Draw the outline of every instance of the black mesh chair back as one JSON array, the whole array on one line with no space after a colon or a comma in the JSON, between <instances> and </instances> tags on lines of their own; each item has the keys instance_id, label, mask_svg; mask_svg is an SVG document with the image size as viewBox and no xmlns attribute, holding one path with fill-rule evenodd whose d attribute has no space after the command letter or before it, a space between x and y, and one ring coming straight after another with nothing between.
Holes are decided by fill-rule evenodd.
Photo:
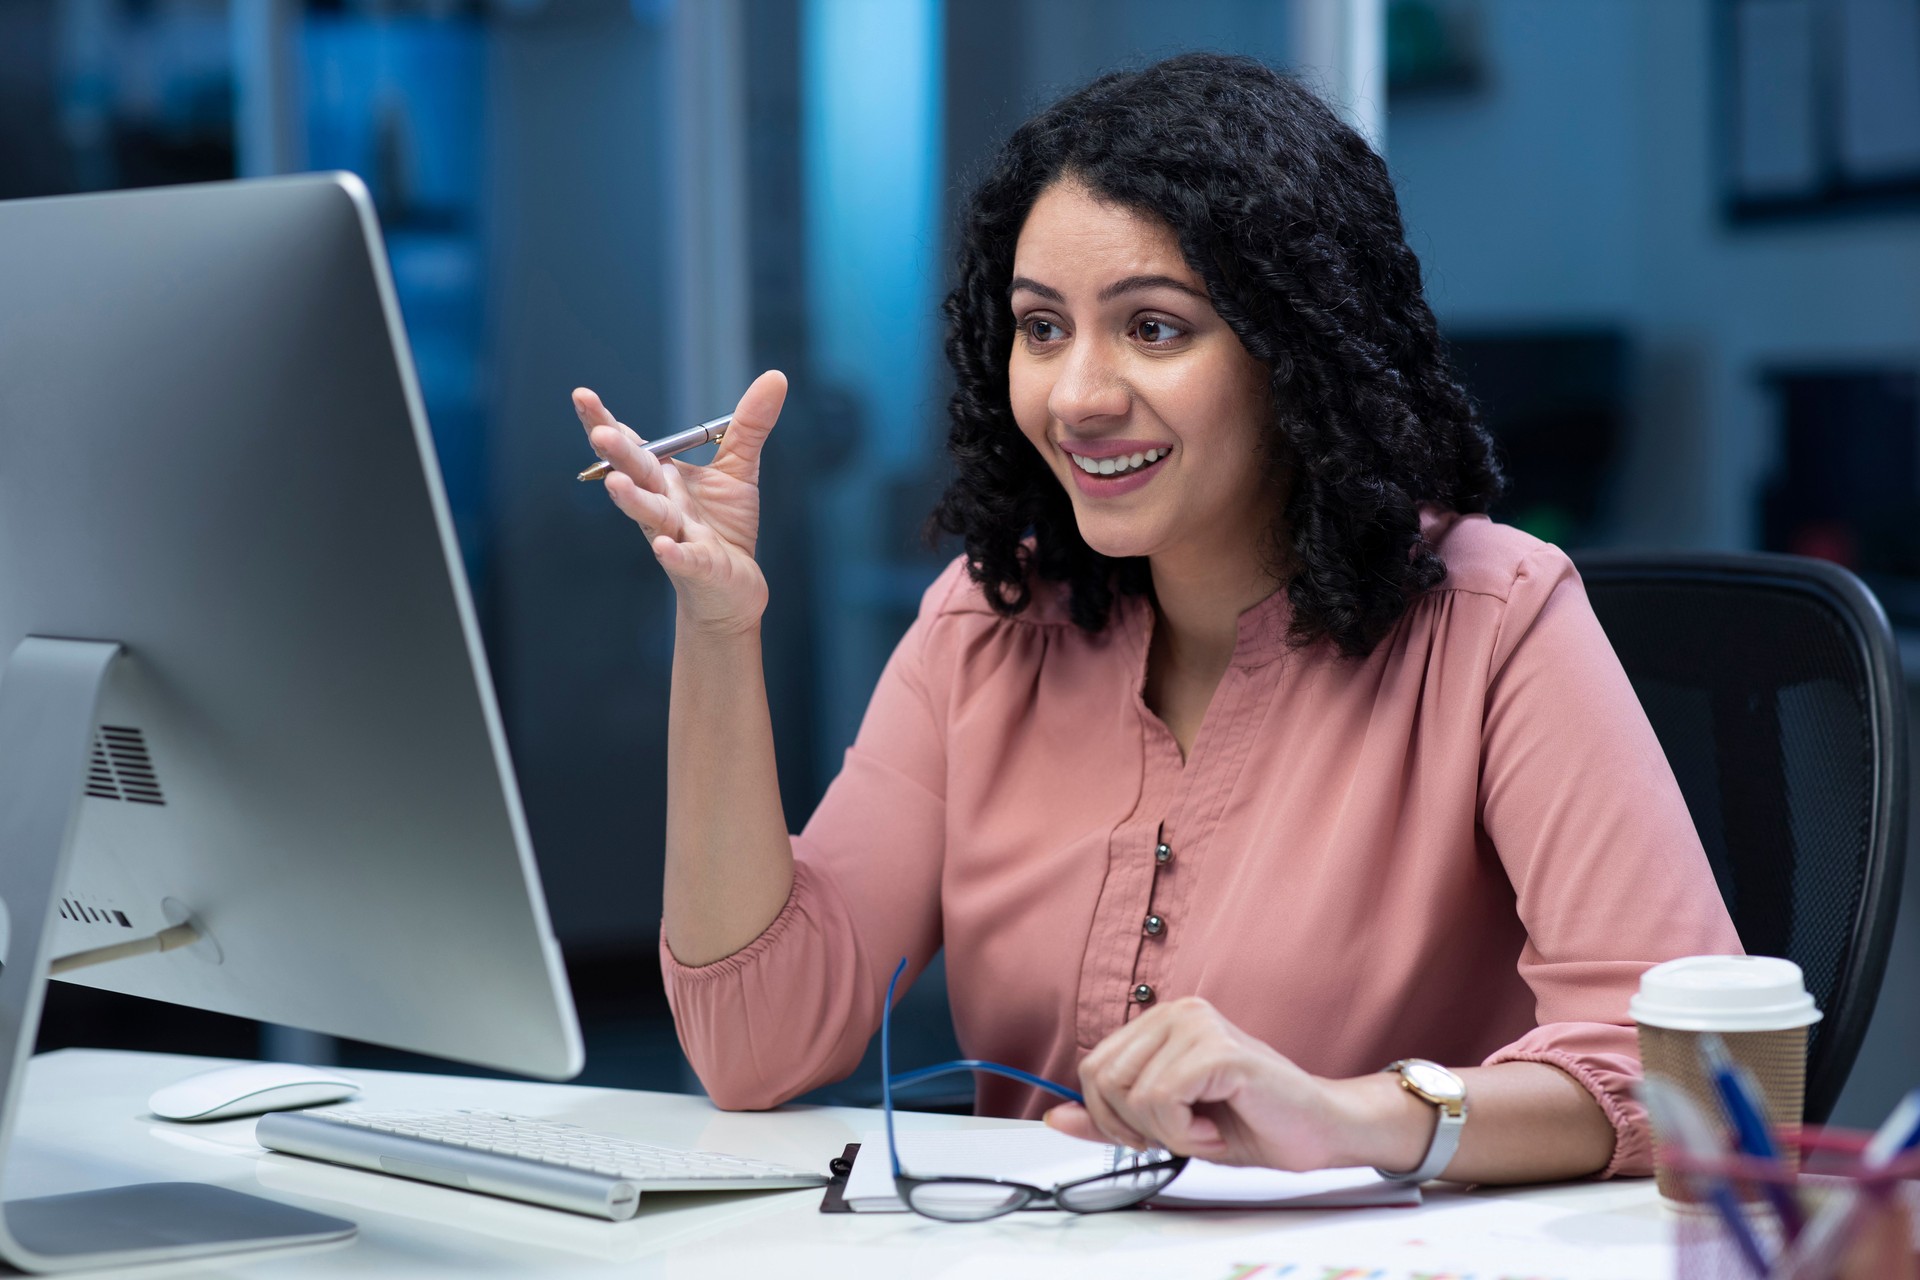
<instances>
[{"instance_id":1,"label":"black mesh chair back","mask_svg":"<svg viewBox=\"0 0 1920 1280\"><path fill-rule=\"evenodd\" d=\"M1577 561L1594 609L1643 705L1682 790L1735 924L1749 953L1787 957L1799 964L1824 1016L1810 1038L1805 1115L1809 1123L1823 1122L1834 1106L1864 1037L1886 965L1904 860L1906 812L1906 702L1895 642L1880 604L1854 575L1825 562L1780 555L1591 555Z\"/></svg>"}]
</instances>

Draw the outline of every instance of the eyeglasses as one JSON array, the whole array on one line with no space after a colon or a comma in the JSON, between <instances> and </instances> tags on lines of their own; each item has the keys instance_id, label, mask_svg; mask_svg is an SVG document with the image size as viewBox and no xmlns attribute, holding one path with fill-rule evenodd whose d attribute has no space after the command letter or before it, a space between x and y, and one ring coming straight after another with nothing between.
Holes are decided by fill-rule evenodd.
<instances>
[{"instance_id":1,"label":"eyeglasses","mask_svg":"<svg viewBox=\"0 0 1920 1280\"><path fill-rule=\"evenodd\" d=\"M895 1142L893 1089L959 1071L984 1072L1020 1081L1080 1104L1084 1099L1077 1091L1016 1068L981 1060L955 1060L896 1075L891 1071L890 1024L896 986L909 962L902 957L889 983L881 1027L882 1100L895 1192L912 1211L941 1221L964 1222L992 1219L1039 1202L1075 1213L1105 1212L1140 1205L1171 1183L1187 1165L1187 1158L1156 1149L1136 1153L1115 1147L1117 1164L1105 1172L1045 1189L1013 1180L967 1176L917 1176L903 1171Z\"/></svg>"}]
</instances>

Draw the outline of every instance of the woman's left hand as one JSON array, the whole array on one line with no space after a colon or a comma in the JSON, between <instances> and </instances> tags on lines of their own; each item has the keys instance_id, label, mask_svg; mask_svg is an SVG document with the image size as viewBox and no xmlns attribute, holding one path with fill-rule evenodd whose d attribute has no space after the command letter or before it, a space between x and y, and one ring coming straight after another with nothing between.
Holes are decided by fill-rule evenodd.
<instances>
[{"instance_id":1,"label":"woman's left hand","mask_svg":"<svg viewBox=\"0 0 1920 1280\"><path fill-rule=\"evenodd\" d=\"M1357 1096L1345 1083L1313 1076L1264 1043L1241 1031L1203 999L1188 997L1154 1007L1100 1043L1080 1065L1080 1081L1087 1103L1058 1105L1044 1117L1051 1127L1075 1136L1137 1148L1153 1146L1219 1163L1301 1171L1356 1163L1366 1119L1356 1113Z\"/></svg>"}]
</instances>

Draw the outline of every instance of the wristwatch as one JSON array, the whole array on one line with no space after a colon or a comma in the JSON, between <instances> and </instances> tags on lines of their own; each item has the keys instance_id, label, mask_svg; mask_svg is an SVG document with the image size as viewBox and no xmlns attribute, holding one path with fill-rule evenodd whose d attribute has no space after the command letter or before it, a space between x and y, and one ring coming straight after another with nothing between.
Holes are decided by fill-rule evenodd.
<instances>
[{"instance_id":1,"label":"wristwatch","mask_svg":"<svg viewBox=\"0 0 1920 1280\"><path fill-rule=\"evenodd\" d=\"M1468 1111L1465 1082L1454 1072L1430 1060L1408 1057L1389 1064L1384 1070L1398 1075L1403 1088L1435 1107L1438 1114L1436 1129L1424 1159L1411 1171L1398 1173L1375 1169L1382 1177L1395 1182L1420 1183L1439 1176L1450 1162L1458 1146Z\"/></svg>"}]
</instances>

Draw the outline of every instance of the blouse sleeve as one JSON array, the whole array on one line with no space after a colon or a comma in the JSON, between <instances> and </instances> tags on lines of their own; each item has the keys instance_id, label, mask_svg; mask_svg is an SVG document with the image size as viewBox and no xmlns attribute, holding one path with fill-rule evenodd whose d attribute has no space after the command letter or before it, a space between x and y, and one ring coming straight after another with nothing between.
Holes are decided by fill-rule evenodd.
<instances>
[{"instance_id":1,"label":"blouse sleeve","mask_svg":"<svg viewBox=\"0 0 1920 1280\"><path fill-rule=\"evenodd\" d=\"M1651 1144L1647 1118L1631 1090L1641 1074L1636 1037L1626 1007L1644 969L1683 954L1734 954L1742 951L1681 793L1633 689L1599 625L1571 563L1556 548L1544 547L1525 558L1516 574L1492 653L1482 745L1480 806L1483 827L1510 878L1528 937L1518 967L1535 996L1537 1027L1486 1060L1543 1062L1561 1068L1591 1092L1616 1130L1615 1152L1602 1176L1651 1173Z\"/></svg>"},{"instance_id":2,"label":"blouse sleeve","mask_svg":"<svg viewBox=\"0 0 1920 1280\"><path fill-rule=\"evenodd\" d=\"M715 1104L726 1109L766 1109L819 1085L842 1079L857 1066L879 1022L888 980L901 957L909 960L908 985L941 947L939 888L943 860L946 768L943 717L929 686L930 651L943 627L940 606L965 578L958 561L926 592L919 616L895 650L876 687L855 743L803 833L792 838L796 872L788 903L759 937L739 952L698 968L679 964L662 938L659 959L681 1046Z\"/></svg>"}]
</instances>

